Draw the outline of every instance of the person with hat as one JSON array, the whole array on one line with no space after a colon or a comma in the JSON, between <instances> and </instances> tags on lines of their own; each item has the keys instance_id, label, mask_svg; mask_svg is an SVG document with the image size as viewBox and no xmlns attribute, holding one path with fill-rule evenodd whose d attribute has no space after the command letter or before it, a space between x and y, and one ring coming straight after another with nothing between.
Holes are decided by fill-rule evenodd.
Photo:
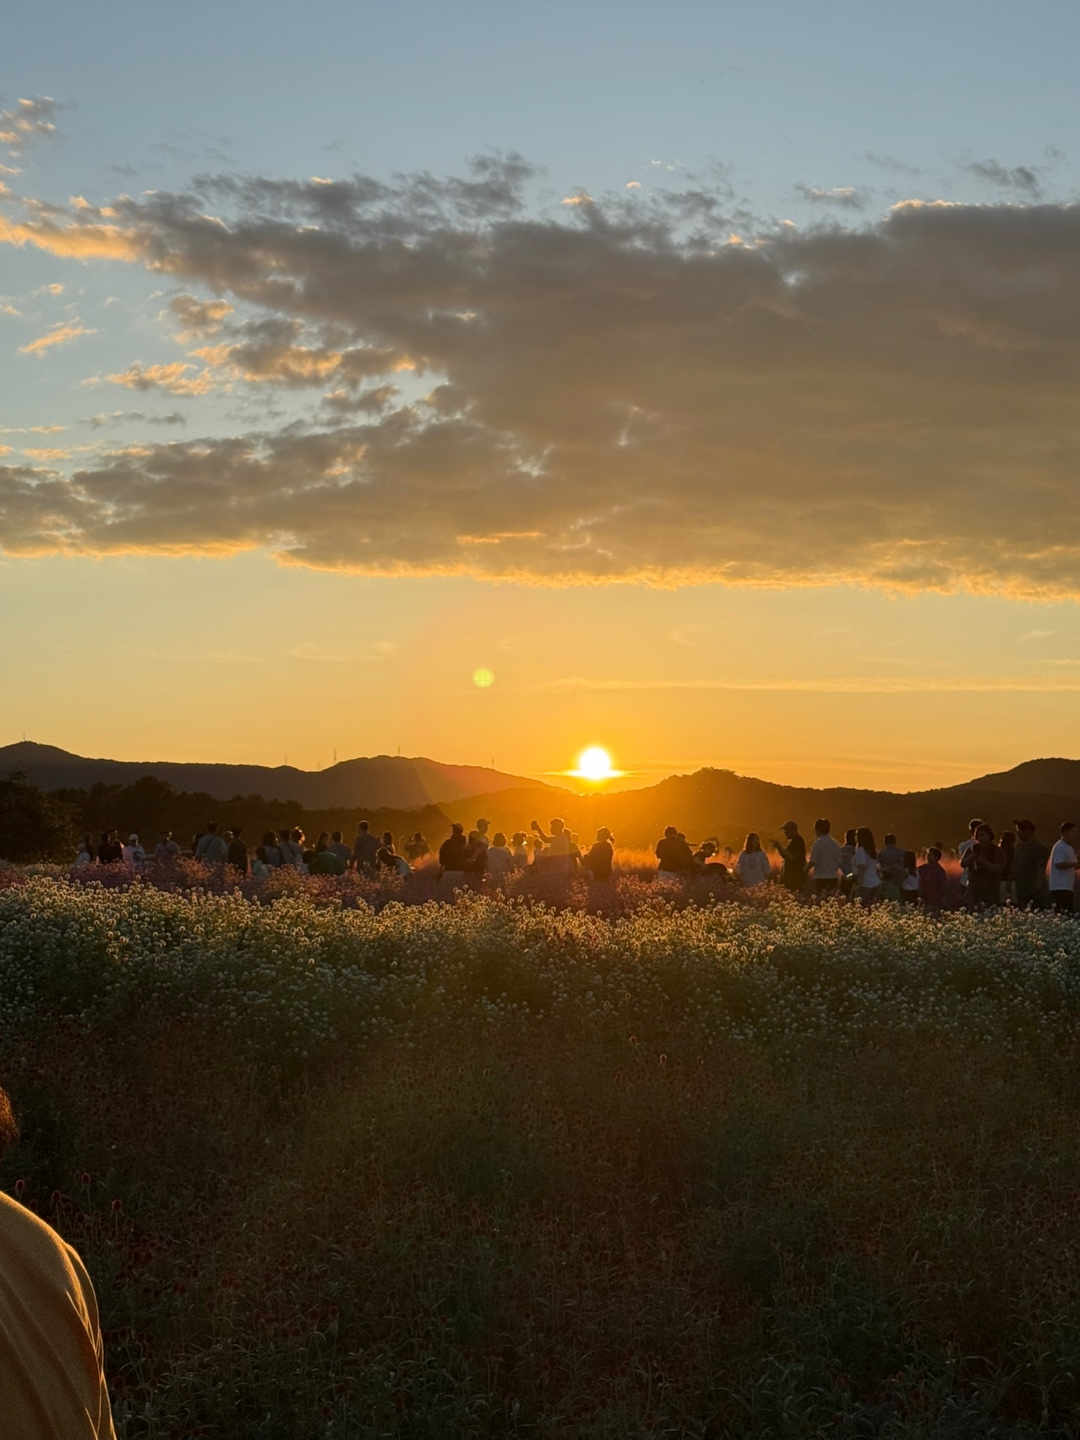
<instances>
[{"instance_id":1,"label":"person with hat","mask_svg":"<svg viewBox=\"0 0 1080 1440\"><path fill-rule=\"evenodd\" d=\"M1037 835L1035 823L1029 819L1021 819L1013 822L1018 839L1013 852L1011 877L1014 888L1015 904L1022 909L1030 908L1039 909L1046 908L1048 902L1047 879L1047 867L1050 856L1050 850Z\"/></svg>"},{"instance_id":2,"label":"person with hat","mask_svg":"<svg viewBox=\"0 0 1080 1440\"><path fill-rule=\"evenodd\" d=\"M773 844L783 859L783 866L780 883L793 894L801 892L806 881L807 865L807 851L805 842L799 831L796 821L790 820L783 825L783 830L787 843L774 839Z\"/></svg>"}]
</instances>

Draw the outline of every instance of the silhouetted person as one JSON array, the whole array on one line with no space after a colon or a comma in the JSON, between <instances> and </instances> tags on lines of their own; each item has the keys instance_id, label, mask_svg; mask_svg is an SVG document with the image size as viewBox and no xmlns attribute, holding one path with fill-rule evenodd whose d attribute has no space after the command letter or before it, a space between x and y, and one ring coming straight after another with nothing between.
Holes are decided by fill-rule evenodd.
<instances>
[{"instance_id":1,"label":"silhouetted person","mask_svg":"<svg viewBox=\"0 0 1080 1440\"><path fill-rule=\"evenodd\" d=\"M326 844L322 849L307 852L305 859L309 874L314 875L343 876L346 872L348 864Z\"/></svg>"},{"instance_id":2,"label":"silhouetted person","mask_svg":"<svg viewBox=\"0 0 1080 1440\"><path fill-rule=\"evenodd\" d=\"M180 856L180 847L174 839L170 830L162 830L154 852L154 858L157 863L166 865L174 863Z\"/></svg>"},{"instance_id":3,"label":"silhouetted person","mask_svg":"<svg viewBox=\"0 0 1080 1440\"><path fill-rule=\"evenodd\" d=\"M772 877L772 866L768 856L761 844L758 832L748 832L743 848L735 863L735 872L746 888L754 888L770 881Z\"/></svg>"},{"instance_id":4,"label":"silhouetted person","mask_svg":"<svg viewBox=\"0 0 1080 1440\"><path fill-rule=\"evenodd\" d=\"M809 863L813 879L814 894L819 900L835 895L839 886L841 863L841 846L830 833L831 825L829 819L818 819L815 823L815 839L810 849Z\"/></svg>"},{"instance_id":5,"label":"silhouetted person","mask_svg":"<svg viewBox=\"0 0 1080 1440\"><path fill-rule=\"evenodd\" d=\"M859 827L856 832L856 849L852 859L853 872L861 903L868 908L881 899L881 874L877 859L877 851L872 831L866 827Z\"/></svg>"},{"instance_id":6,"label":"silhouetted person","mask_svg":"<svg viewBox=\"0 0 1080 1440\"><path fill-rule=\"evenodd\" d=\"M1006 831L1001 835L1000 845L1004 867L1001 882L1001 904L1007 904L1015 898L1015 889L1013 881L1013 870L1017 837L1015 831Z\"/></svg>"},{"instance_id":7,"label":"silhouetted person","mask_svg":"<svg viewBox=\"0 0 1080 1440\"><path fill-rule=\"evenodd\" d=\"M258 882L263 882L271 877L275 867L269 862L267 848L264 844L256 848L251 865L251 874L253 879Z\"/></svg>"},{"instance_id":8,"label":"silhouetted person","mask_svg":"<svg viewBox=\"0 0 1080 1440\"><path fill-rule=\"evenodd\" d=\"M495 833L486 853L487 871L494 885L501 886L514 869L514 857L506 842L505 832L500 831Z\"/></svg>"},{"instance_id":9,"label":"silhouetted person","mask_svg":"<svg viewBox=\"0 0 1080 1440\"><path fill-rule=\"evenodd\" d=\"M85 833L82 838L81 843L74 862L74 868L80 868L94 863L96 855L93 839L91 833Z\"/></svg>"},{"instance_id":10,"label":"silhouetted person","mask_svg":"<svg viewBox=\"0 0 1080 1440\"><path fill-rule=\"evenodd\" d=\"M850 896L855 885L855 878L853 872L853 859L856 848L857 830L853 828L846 830L844 842L840 848L841 894Z\"/></svg>"},{"instance_id":11,"label":"silhouetted person","mask_svg":"<svg viewBox=\"0 0 1080 1440\"><path fill-rule=\"evenodd\" d=\"M263 863L272 868L279 868L283 863L277 837L274 831L270 830L264 833L260 847L264 852L262 857Z\"/></svg>"},{"instance_id":12,"label":"silhouetted person","mask_svg":"<svg viewBox=\"0 0 1080 1440\"><path fill-rule=\"evenodd\" d=\"M543 852L534 855L534 862L541 861L547 874L569 877L573 867L571 856L571 839L564 822L561 818L553 818L550 823L551 831L550 835L545 835L535 818L531 823L531 828L543 845Z\"/></svg>"},{"instance_id":13,"label":"silhouetted person","mask_svg":"<svg viewBox=\"0 0 1080 1440\"><path fill-rule=\"evenodd\" d=\"M937 914L945 904L947 892L947 873L941 863L942 851L940 847L934 846L928 849L926 862L918 868L919 894L924 909L931 914Z\"/></svg>"},{"instance_id":14,"label":"silhouetted person","mask_svg":"<svg viewBox=\"0 0 1080 1440\"><path fill-rule=\"evenodd\" d=\"M595 883L609 883L612 877L614 850L612 833L605 826L597 831L595 841L583 859L583 867Z\"/></svg>"},{"instance_id":15,"label":"silhouetted person","mask_svg":"<svg viewBox=\"0 0 1080 1440\"><path fill-rule=\"evenodd\" d=\"M343 843L342 831L336 830L332 832L328 848L339 857L347 868L348 864L351 859L351 852L348 846Z\"/></svg>"},{"instance_id":16,"label":"silhouetted person","mask_svg":"<svg viewBox=\"0 0 1080 1440\"><path fill-rule=\"evenodd\" d=\"M464 827L458 823L453 823L451 834L442 844L439 851L440 877L456 884L463 884L468 845L464 832Z\"/></svg>"},{"instance_id":17,"label":"silhouetted person","mask_svg":"<svg viewBox=\"0 0 1080 1440\"><path fill-rule=\"evenodd\" d=\"M783 868L781 876L781 884L793 894L801 891L805 883L807 858L805 842L799 833L796 821L787 821L783 827L786 842L774 841L773 843L783 859Z\"/></svg>"},{"instance_id":18,"label":"silhouetted person","mask_svg":"<svg viewBox=\"0 0 1080 1440\"><path fill-rule=\"evenodd\" d=\"M987 823L977 827L973 843L965 853L962 864L968 875L968 893L973 903L984 906L996 906L1000 903L1001 883L1005 868L1005 863L1000 848L996 843L993 830Z\"/></svg>"},{"instance_id":19,"label":"silhouetted person","mask_svg":"<svg viewBox=\"0 0 1080 1440\"><path fill-rule=\"evenodd\" d=\"M488 833L490 826L490 822L485 818L479 818L476 822L475 831L469 833L476 835L482 847L486 849L489 844Z\"/></svg>"},{"instance_id":20,"label":"silhouetted person","mask_svg":"<svg viewBox=\"0 0 1080 1440\"><path fill-rule=\"evenodd\" d=\"M693 868L693 853L690 846L674 826L667 826L663 836L657 843L654 852L658 862L657 879L662 880L675 880L684 878Z\"/></svg>"},{"instance_id":21,"label":"silhouetted person","mask_svg":"<svg viewBox=\"0 0 1080 1440\"><path fill-rule=\"evenodd\" d=\"M97 854L98 862L102 864L116 864L122 862L123 854L123 848L114 830L101 831L101 841L99 845Z\"/></svg>"},{"instance_id":22,"label":"silhouetted person","mask_svg":"<svg viewBox=\"0 0 1080 1440\"><path fill-rule=\"evenodd\" d=\"M969 836L960 843L957 853L961 867L960 882L963 887L967 888L969 881L969 874L967 868L963 864L965 856L975 843L976 833L984 822L979 818L974 818L969 823Z\"/></svg>"},{"instance_id":23,"label":"silhouetted person","mask_svg":"<svg viewBox=\"0 0 1080 1440\"><path fill-rule=\"evenodd\" d=\"M218 825L216 821L210 821L207 826L207 830L200 839L196 848L195 858L211 865L224 865L228 855L228 846L224 838L217 833Z\"/></svg>"},{"instance_id":24,"label":"silhouetted person","mask_svg":"<svg viewBox=\"0 0 1080 1440\"><path fill-rule=\"evenodd\" d=\"M422 833L417 831L405 842L404 853L412 865L419 860L430 853L430 846Z\"/></svg>"},{"instance_id":25,"label":"silhouetted person","mask_svg":"<svg viewBox=\"0 0 1080 1440\"><path fill-rule=\"evenodd\" d=\"M1045 908L1048 901L1047 868L1051 851L1038 836L1034 822L1028 819L1014 821L1018 838L1012 859L1012 876L1015 903L1020 908Z\"/></svg>"},{"instance_id":26,"label":"silhouetted person","mask_svg":"<svg viewBox=\"0 0 1080 1440\"><path fill-rule=\"evenodd\" d=\"M905 870L905 875L900 887L901 895L901 902L907 904L918 904L920 889L917 855L912 851L904 851L903 855Z\"/></svg>"},{"instance_id":27,"label":"silhouetted person","mask_svg":"<svg viewBox=\"0 0 1080 1440\"><path fill-rule=\"evenodd\" d=\"M230 832L230 838L227 848L227 864L244 874L248 873L249 864L247 847L242 838L242 827L234 825Z\"/></svg>"},{"instance_id":28,"label":"silhouetted person","mask_svg":"<svg viewBox=\"0 0 1080 1440\"><path fill-rule=\"evenodd\" d=\"M1061 838L1056 842L1051 853L1049 868L1049 885L1051 902L1056 911L1070 913L1074 910L1075 875L1078 867L1077 856L1074 846L1076 827L1075 822L1062 822L1060 834Z\"/></svg>"},{"instance_id":29,"label":"silhouetted person","mask_svg":"<svg viewBox=\"0 0 1080 1440\"><path fill-rule=\"evenodd\" d=\"M375 871L377 854L381 844L375 835L370 834L369 821L363 820L359 822L353 848L353 860L357 870L365 874L372 875Z\"/></svg>"},{"instance_id":30,"label":"silhouetted person","mask_svg":"<svg viewBox=\"0 0 1080 1440\"><path fill-rule=\"evenodd\" d=\"M515 870L526 870L529 863L527 845L527 836L525 832L519 831L514 833L510 841L514 862Z\"/></svg>"},{"instance_id":31,"label":"silhouetted person","mask_svg":"<svg viewBox=\"0 0 1080 1440\"><path fill-rule=\"evenodd\" d=\"M13 1440L115 1440L103 1365L103 1341L94 1289L79 1255L54 1230L13 1199L0 1192L0 1434ZM0 1154L8 1152L19 1138L8 1095L0 1090Z\"/></svg>"}]
</instances>

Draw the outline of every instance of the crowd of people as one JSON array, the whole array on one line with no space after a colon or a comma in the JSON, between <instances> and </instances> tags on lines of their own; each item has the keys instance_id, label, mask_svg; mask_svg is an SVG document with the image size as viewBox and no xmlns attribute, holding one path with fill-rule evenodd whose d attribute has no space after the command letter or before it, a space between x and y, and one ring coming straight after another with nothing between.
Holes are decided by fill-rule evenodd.
<instances>
[{"instance_id":1,"label":"crowd of people","mask_svg":"<svg viewBox=\"0 0 1080 1440\"><path fill-rule=\"evenodd\" d=\"M163 831L149 854L135 833L123 844L114 830L103 832L98 843L87 833L74 865L124 865L136 871L152 860L167 865L185 853L206 864L223 869L227 866L262 881L284 867L309 875L343 876L350 871L373 877L388 874L403 876L434 866L447 887L500 888L513 873L531 870L557 880L582 875L600 885L612 881L616 846L610 829L601 828L586 849L561 819L552 819L547 831L534 819L528 831L492 831L489 821L480 817L471 831L456 822L436 853L419 830L396 842L390 831L377 834L362 820L350 845L339 831L323 832L311 843L298 826L266 832L252 850L238 825L222 831L212 820L184 852L170 831ZM787 821L780 836L764 844L759 833L749 832L737 857L712 838L695 847L672 825L654 846L658 881L681 882L696 877L714 877L751 890L774 882L798 897L820 901L837 895L869 906L885 899L938 911L947 904L951 886L943 842L929 846L921 856L899 845L895 834L886 834L880 851L870 828L846 829L842 843L833 835L829 819L817 819L809 848L795 821ZM1077 869L1077 825L1065 821L1052 849L1039 837L1034 821L1019 820L998 839L989 823L974 818L955 853L959 864L959 895L971 906L1005 905L1073 911Z\"/></svg>"}]
</instances>

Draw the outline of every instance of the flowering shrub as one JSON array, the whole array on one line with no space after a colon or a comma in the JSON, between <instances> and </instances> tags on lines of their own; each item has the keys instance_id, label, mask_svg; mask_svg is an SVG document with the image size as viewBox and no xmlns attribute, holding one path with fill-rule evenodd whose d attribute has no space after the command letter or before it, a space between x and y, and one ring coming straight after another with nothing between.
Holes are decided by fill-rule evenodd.
<instances>
[{"instance_id":1,"label":"flowering shrub","mask_svg":"<svg viewBox=\"0 0 1080 1440\"><path fill-rule=\"evenodd\" d=\"M37 874L0 888L0 1033L4 1071L25 1131L7 1183L83 1251L99 1291L120 1436L599 1436L1009 1436L1079 1433L1080 1337L1080 926L1054 915L951 913L938 922L905 908L801 907L788 900L687 904L684 893L626 877L611 913L497 895L408 904L378 885L274 876L272 891L180 870L173 884L94 884Z\"/></svg>"}]
</instances>

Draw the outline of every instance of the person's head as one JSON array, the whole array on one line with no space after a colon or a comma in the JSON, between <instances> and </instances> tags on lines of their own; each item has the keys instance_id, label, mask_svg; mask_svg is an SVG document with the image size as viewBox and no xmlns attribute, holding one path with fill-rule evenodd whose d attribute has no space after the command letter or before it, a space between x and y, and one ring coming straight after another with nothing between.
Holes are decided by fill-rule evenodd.
<instances>
[{"instance_id":1,"label":"person's head","mask_svg":"<svg viewBox=\"0 0 1080 1440\"><path fill-rule=\"evenodd\" d=\"M986 823L982 823L975 832L975 839L977 843L984 844L993 843L994 839L994 832L991 826Z\"/></svg>"},{"instance_id":2,"label":"person's head","mask_svg":"<svg viewBox=\"0 0 1080 1440\"><path fill-rule=\"evenodd\" d=\"M931 863L936 863L940 862L942 854L942 850L936 846L930 846L927 852L927 860Z\"/></svg>"},{"instance_id":3,"label":"person's head","mask_svg":"<svg viewBox=\"0 0 1080 1440\"><path fill-rule=\"evenodd\" d=\"M464 826L460 823L454 822L452 825L452 835L459 837L464 835Z\"/></svg>"},{"instance_id":4,"label":"person's head","mask_svg":"<svg viewBox=\"0 0 1080 1440\"><path fill-rule=\"evenodd\" d=\"M845 843L852 846L856 845L857 836L857 832L855 828L845 830Z\"/></svg>"},{"instance_id":5,"label":"person's head","mask_svg":"<svg viewBox=\"0 0 1080 1440\"><path fill-rule=\"evenodd\" d=\"M517 847L521 847L526 844L527 836L525 832L519 831L514 833L511 839L511 843Z\"/></svg>"},{"instance_id":6,"label":"person's head","mask_svg":"<svg viewBox=\"0 0 1080 1440\"><path fill-rule=\"evenodd\" d=\"M139 841L138 834L132 832L129 836L128 843L133 846L138 845Z\"/></svg>"},{"instance_id":7,"label":"person's head","mask_svg":"<svg viewBox=\"0 0 1080 1440\"><path fill-rule=\"evenodd\" d=\"M262 847L267 848L275 847L277 843L275 833L271 830L264 833L262 840Z\"/></svg>"},{"instance_id":8,"label":"person's head","mask_svg":"<svg viewBox=\"0 0 1080 1440\"><path fill-rule=\"evenodd\" d=\"M358 831L365 834L369 832L370 827L369 822L365 820L361 820L358 824Z\"/></svg>"},{"instance_id":9,"label":"person's head","mask_svg":"<svg viewBox=\"0 0 1080 1440\"><path fill-rule=\"evenodd\" d=\"M392 852L394 848L394 844L393 837L391 832L384 832L382 836L382 845L387 848Z\"/></svg>"},{"instance_id":10,"label":"person's head","mask_svg":"<svg viewBox=\"0 0 1080 1440\"><path fill-rule=\"evenodd\" d=\"M1003 849L1007 851L1011 851L1015 848L1017 837L1013 831L1004 831L1001 837L1000 843Z\"/></svg>"},{"instance_id":11,"label":"person's head","mask_svg":"<svg viewBox=\"0 0 1080 1440\"><path fill-rule=\"evenodd\" d=\"M859 827L856 832L856 842L858 847L864 849L871 858L876 858L876 847L872 831L867 827Z\"/></svg>"},{"instance_id":12,"label":"person's head","mask_svg":"<svg viewBox=\"0 0 1080 1440\"><path fill-rule=\"evenodd\" d=\"M268 860L268 856L266 847L262 845L257 847L255 852L256 858L266 864Z\"/></svg>"},{"instance_id":13,"label":"person's head","mask_svg":"<svg viewBox=\"0 0 1080 1440\"><path fill-rule=\"evenodd\" d=\"M613 838L610 829L606 827L600 827L596 834L596 841L599 843L611 843Z\"/></svg>"},{"instance_id":14,"label":"person's head","mask_svg":"<svg viewBox=\"0 0 1080 1440\"><path fill-rule=\"evenodd\" d=\"M169 841L172 837L172 830L165 829L160 832L160 839L163 841Z\"/></svg>"},{"instance_id":15,"label":"person's head","mask_svg":"<svg viewBox=\"0 0 1080 1440\"><path fill-rule=\"evenodd\" d=\"M241 839L242 835L242 826L233 824L231 831L232 838L237 841Z\"/></svg>"},{"instance_id":16,"label":"person's head","mask_svg":"<svg viewBox=\"0 0 1080 1440\"><path fill-rule=\"evenodd\" d=\"M794 837L798 832L798 827L796 821L788 820L782 827L785 835L790 839Z\"/></svg>"},{"instance_id":17,"label":"person's head","mask_svg":"<svg viewBox=\"0 0 1080 1440\"><path fill-rule=\"evenodd\" d=\"M1014 820L1014 827L1021 841L1026 841L1031 839L1036 833L1036 827L1033 821L1029 819Z\"/></svg>"},{"instance_id":18,"label":"person's head","mask_svg":"<svg viewBox=\"0 0 1080 1440\"><path fill-rule=\"evenodd\" d=\"M969 832L973 839L974 838L978 829L982 826L983 822L980 818L974 818L969 823Z\"/></svg>"},{"instance_id":19,"label":"person's head","mask_svg":"<svg viewBox=\"0 0 1080 1440\"><path fill-rule=\"evenodd\" d=\"M700 848L700 853L706 857L710 857L716 853L717 847L712 841L705 841Z\"/></svg>"},{"instance_id":20,"label":"person's head","mask_svg":"<svg viewBox=\"0 0 1080 1440\"><path fill-rule=\"evenodd\" d=\"M207 824L207 833L212 835L217 833L218 826L218 821L209 821Z\"/></svg>"},{"instance_id":21,"label":"person's head","mask_svg":"<svg viewBox=\"0 0 1080 1440\"><path fill-rule=\"evenodd\" d=\"M553 818L550 822L550 827L553 834L561 834L565 828L565 822L560 818Z\"/></svg>"},{"instance_id":22,"label":"person's head","mask_svg":"<svg viewBox=\"0 0 1080 1440\"><path fill-rule=\"evenodd\" d=\"M828 819L820 818L815 821L814 829L816 835L821 836L828 835L831 830L831 823Z\"/></svg>"},{"instance_id":23,"label":"person's head","mask_svg":"<svg viewBox=\"0 0 1080 1440\"><path fill-rule=\"evenodd\" d=\"M334 830L331 835L331 839L333 843L338 844L342 843L342 832L339 830Z\"/></svg>"},{"instance_id":24,"label":"person's head","mask_svg":"<svg viewBox=\"0 0 1080 1440\"><path fill-rule=\"evenodd\" d=\"M298 826L291 831L291 839L293 843L303 845L305 841L304 831Z\"/></svg>"},{"instance_id":25,"label":"person's head","mask_svg":"<svg viewBox=\"0 0 1080 1440\"><path fill-rule=\"evenodd\" d=\"M506 847L506 835L500 831L494 833L493 843L495 847Z\"/></svg>"},{"instance_id":26,"label":"person's head","mask_svg":"<svg viewBox=\"0 0 1080 1440\"><path fill-rule=\"evenodd\" d=\"M287 843L290 841L290 831L288 827L284 827L278 831L279 841Z\"/></svg>"},{"instance_id":27,"label":"person's head","mask_svg":"<svg viewBox=\"0 0 1080 1440\"><path fill-rule=\"evenodd\" d=\"M887 833L884 838L884 844L887 846L896 846L896 835L891 833Z\"/></svg>"},{"instance_id":28,"label":"person's head","mask_svg":"<svg viewBox=\"0 0 1080 1440\"><path fill-rule=\"evenodd\" d=\"M1066 821L1061 824L1060 830L1061 838L1072 844L1076 829L1075 822Z\"/></svg>"},{"instance_id":29,"label":"person's head","mask_svg":"<svg viewBox=\"0 0 1080 1440\"><path fill-rule=\"evenodd\" d=\"M329 832L321 831L318 836L316 844L316 849L322 849L328 844L330 839Z\"/></svg>"},{"instance_id":30,"label":"person's head","mask_svg":"<svg viewBox=\"0 0 1080 1440\"><path fill-rule=\"evenodd\" d=\"M676 827L670 825L665 828L664 837L668 839L672 839L677 838L678 834Z\"/></svg>"},{"instance_id":31,"label":"person's head","mask_svg":"<svg viewBox=\"0 0 1080 1440\"><path fill-rule=\"evenodd\" d=\"M917 857L915 852L909 850L903 853L903 862L909 874L915 874L917 867Z\"/></svg>"},{"instance_id":32,"label":"person's head","mask_svg":"<svg viewBox=\"0 0 1080 1440\"><path fill-rule=\"evenodd\" d=\"M112 832L109 830L103 830L100 835L101 844L107 844L110 840Z\"/></svg>"},{"instance_id":33,"label":"person's head","mask_svg":"<svg viewBox=\"0 0 1080 1440\"><path fill-rule=\"evenodd\" d=\"M310 867L316 857L315 852L310 849L305 849L303 852L303 860L305 864Z\"/></svg>"},{"instance_id":34,"label":"person's head","mask_svg":"<svg viewBox=\"0 0 1080 1440\"><path fill-rule=\"evenodd\" d=\"M761 850L761 843L759 834L756 832L749 832L746 837L745 841L744 848L748 853L754 853Z\"/></svg>"},{"instance_id":35,"label":"person's head","mask_svg":"<svg viewBox=\"0 0 1080 1440\"><path fill-rule=\"evenodd\" d=\"M486 836L489 828L489 821L485 818L481 818L476 821L476 829L480 836Z\"/></svg>"}]
</instances>

